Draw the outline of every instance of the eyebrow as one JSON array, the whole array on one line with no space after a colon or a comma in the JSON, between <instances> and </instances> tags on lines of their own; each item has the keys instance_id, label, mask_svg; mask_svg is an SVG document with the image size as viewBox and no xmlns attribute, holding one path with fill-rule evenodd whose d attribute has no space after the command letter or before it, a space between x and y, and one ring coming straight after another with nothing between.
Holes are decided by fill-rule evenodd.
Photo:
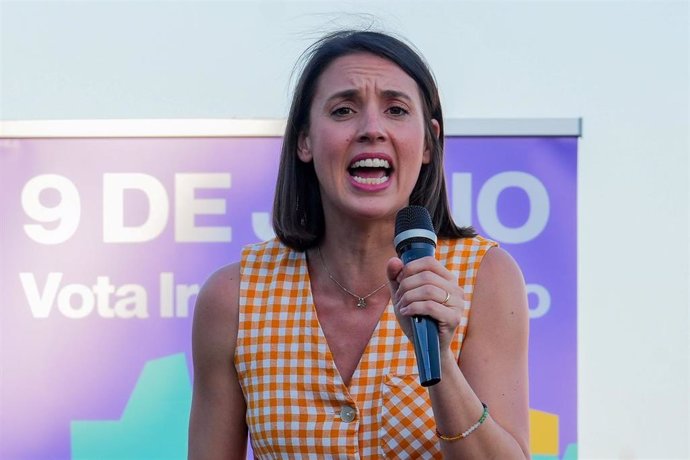
<instances>
[{"instance_id":1,"label":"eyebrow","mask_svg":"<svg viewBox=\"0 0 690 460\"><path fill-rule=\"evenodd\" d=\"M347 89L335 93L328 98L328 101L339 99L356 99L360 92L356 89ZM382 96L387 99L403 99L411 103L412 98L404 92L396 90L383 90L381 93Z\"/></svg>"},{"instance_id":2,"label":"eyebrow","mask_svg":"<svg viewBox=\"0 0 690 460\"><path fill-rule=\"evenodd\" d=\"M384 97L385 97L389 99L403 99L407 101L412 101L412 98L404 92L395 90L384 90L382 93Z\"/></svg>"}]
</instances>

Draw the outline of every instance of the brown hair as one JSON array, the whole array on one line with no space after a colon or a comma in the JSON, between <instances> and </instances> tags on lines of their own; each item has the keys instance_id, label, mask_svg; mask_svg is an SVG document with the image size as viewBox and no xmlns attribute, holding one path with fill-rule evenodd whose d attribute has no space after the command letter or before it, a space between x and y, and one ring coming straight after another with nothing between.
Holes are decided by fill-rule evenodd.
<instances>
[{"instance_id":1,"label":"brown hair","mask_svg":"<svg viewBox=\"0 0 690 460\"><path fill-rule=\"evenodd\" d=\"M421 93L426 124L425 131L425 140L431 151L431 162L422 166L419 177L409 199L409 204L423 206L429 210L435 230L440 237L453 238L473 237L476 233L471 227L459 227L453 222L448 201L443 167L444 145L443 116L436 82L424 60L408 45L401 40L380 32L346 30L328 34L308 48L302 58L307 59L295 89L283 141L273 209L273 227L278 238L287 246L302 251L319 244L325 230L325 225L319 186L313 164L302 162L297 156L297 147L300 134L308 130L310 109L315 93L318 79L329 64L339 57L362 52L370 53L392 61L416 81ZM432 122L434 118L440 126L439 136L435 136Z\"/></svg>"}]
</instances>

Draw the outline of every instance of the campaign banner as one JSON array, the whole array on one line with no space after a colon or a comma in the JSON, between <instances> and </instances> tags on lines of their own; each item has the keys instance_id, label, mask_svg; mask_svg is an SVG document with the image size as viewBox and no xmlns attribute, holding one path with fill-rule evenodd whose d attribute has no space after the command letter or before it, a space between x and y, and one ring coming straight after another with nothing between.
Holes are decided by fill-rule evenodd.
<instances>
[{"instance_id":1,"label":"campaign banner","mask_svg":"<svg viewBox=\"0 0 690 460\"><path fill-rule=\"evenodd\" d=\"M186 458L191 386L191 327L195 297L207 276L220 267L237 260L243 245L273 237L270 215L281 142L280 137L174 138L110 138L0 139L0 215L2 219L0 238L0 369L0 459L87 459ZM577 137L450 137L446 138L446 171L453 215L462 225L472 225L484 236L499 242L520 264L527 284L530 308L530 398L531 446L534 459L577 458L576 228Z\"/></svg>"}]
</instances>

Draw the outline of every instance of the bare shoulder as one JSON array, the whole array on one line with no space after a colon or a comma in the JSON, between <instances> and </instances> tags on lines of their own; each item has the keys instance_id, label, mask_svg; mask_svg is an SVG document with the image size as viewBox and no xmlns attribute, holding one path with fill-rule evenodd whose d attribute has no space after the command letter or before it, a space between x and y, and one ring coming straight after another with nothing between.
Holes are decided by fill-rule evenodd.
<instances>
[{"instance_id":1,"label":"bare shoulder","mask_svg":"<svg viewBox=\"0 0 690 460\"><path fill-rule=\"evenodd\" d=\"M204 317L209 316L221 316L232 312L228 310L235 310L238 304L240 280L240 264L238 262L223 267L214 272L204 283L198 295L195 313L195 321L199 314Z\"/></svg>"},{"instance_id":2,"label":"bare shoulder","mask_svg":"<svg viewBox=\"0 0 690 460\"><path fill-rule=\"evenodd\" d=\"M479 285L483 283L494 283L500 281L520 284L524 285L522 273L517 263L511 255L501 247L493 247L487 252L482 260L477 276L476 284Z\"/></svg>"},{"instance_id":3,"label":"bare shoulder","mask_svg":"<svg viewBox=\"0 0 690 460\"><path fill-rule=\"evenodd\" d=\"M509 253L500 247L494 247L485 254L478 271L473 294L470 321L469 334L486 333L508 340L515 335L527 335L528 310L525 283L522 273L517 263Z\"/></svg>"},{"instance_id":4,"label":"bare shoulder","mask_svg":"<svg viewBox=\"0 0 690 460\"><path fill-rule=\"evenodd\" d=\"M234 339L236 338L239 308L240 266L238 262L219 269L208 278L202 287L197 298L194 314L193 337L193 342L196 347L204 343L217 345L226 344L226 352L234 350Z\"/></svg>"},{"instance_id":5,"label":"bare shoulder","mask_svg":"<svg viewBox=\"0 0 690 460\"><path fill-rule=\"evenodd\" d=\"M521 270L516 262L508 252L499 247L493 247L485 254L478 271L474 289L473 306L489 303L483 310L489 309L496 314L502 314L501 309L507 309L512 314L527 313L525 282Z\"/></svg>"}]
</instances>

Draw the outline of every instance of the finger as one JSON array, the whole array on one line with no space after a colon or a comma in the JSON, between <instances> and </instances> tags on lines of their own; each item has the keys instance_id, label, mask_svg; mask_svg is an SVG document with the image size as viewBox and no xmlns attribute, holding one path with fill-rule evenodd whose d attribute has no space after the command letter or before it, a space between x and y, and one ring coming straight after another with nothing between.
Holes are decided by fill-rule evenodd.
<instances>
[{"instance_id":1,"label":"finger","mask_svg":"<svg viewBox=\"0 0 690 460\"><path fill-rule=\"evenodd\" d=\"M433 318L435 320L440 324L445 324L449 325L451 329L455 328L460 323L462 315L462 309L458 308L449 308L440 304L437 302L430 301L416 301L401 307L399 311L400 315L407 317L416 316L425 316Z\"/></svg>"},{"instance_id":2,"label":"finger","mask_svg":"<svg viewBox=\"0 0 690 460\"><path fill-rule=\"evenodd\" d=\"M464 300L464 292L458 284L456 279L449 280L440 276L436 273L428 271L424 271L402 279L398 291L404 293L421 289L417 294L426 296L425 299L432 300L443 303L445 299L447 305L452 300ZM446 299L447 293L450 293L451 299ZM451 304L456 305L458 301ZM414 299L419 300L419 298Z\"/></svg>"},{"instance_id":3,"label":"finger","mask_svg":"<svg viewBox=\"0 0 690 460\"><path fill-rule=\"evenodd\" d=\"M397 282L402 270L403 270L404 266L403 262L397 257L393 257L388 260L386 267L386 271L389 281L393 281Z\"/></svg>"},{"instance_id":4,"label":"finger","mask_svg":"<svg viewBox=\"0 0 690 460\"><path fill-rule=\"evenodd\" d=\"M400 288L401 294L400 302L406 305L413 302L426 301L441 303L446 300L447 292L443 287L430 283L424 283L408 290Z\"/></svg>"},{"instance_id":5,"label":"finger","mask_svg":"<svg viewBox=\"0 0 690 460\"><path fill-rule=\"evenodd\" d=\"M455 280L455 275L449 271L446 267L433 257L428 256L411 261L404 266L403 273L403 277L408 277L427 271L434 273L446 280Z\"/></svg>"},{"instance_id":6,"label":"finger","mask_svg":"<svg viewBox=\"0 0 690 460\"><path fill-rule=\"evenodd\" d=\"M449 302L450 302L452 296L451 295L450 291L445 291L445 295L444 299L440 302L440 304L446 306L450 306Z\"/></svg>"},{"instance_id":7,"label":"finger","mask_svg":"<svg viewBox=\"0 0 690 460\"><path fill-rule=\"evenodd\" d=\"M386 266L386 272L389 283L389 287L391 292L391 297L395 303L395 297L399 289L400 284L399 283L404 266L402 261L398 257L394 257L389 259Z\"/></svg>"},{"instance_id":8,"label":"finger","mask_svg":"<svg viewBox=\"0 0 690 460\"><path fill-rule=\"evenodd\" d=\"M406 291L400 290L399 308L403 309L414 303L421 304L422 308L426 302L433 308L448 309L459 308L464 307L464 300L462 290L457 287L454 291L435 285L426 284L414 289ZM415 310L415 315L420 313Z\"/></svg>"},{"instance_id":9,"label":"finger","mask_svg":"<svg viewBox=\"0 0 690 460\"><path fill-rule=\"evenodd\" d=\"M413 315L426 315L433 316L437 314L443 314L447 311L453 310L462 311L465 304L458 303L450 304L453 299L452 294L448 303L444 304L436 300L430 300L425 298L421 298L417 300L410 300L410 295L409 297L406 292L396 305L400 312L402 314L406 316Z\"/></svg>"}]
</instances>

